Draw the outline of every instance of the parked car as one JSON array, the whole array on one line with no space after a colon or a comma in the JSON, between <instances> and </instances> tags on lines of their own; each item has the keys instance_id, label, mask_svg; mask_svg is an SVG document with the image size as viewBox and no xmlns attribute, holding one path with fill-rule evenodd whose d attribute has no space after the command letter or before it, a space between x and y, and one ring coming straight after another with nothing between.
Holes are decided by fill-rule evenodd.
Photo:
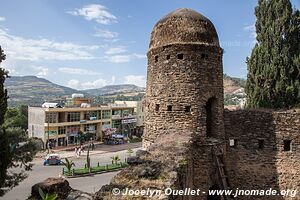
<instances>
[{"instance_id":1,"label":"parked car","mask_svg":"<svg viewBox=\"0 0 300 200\"><path fill-rule=\"evenodd\" d=\"M112 134L110 137L104 138L104 142L105 144L114 145L123 144L126 142L124 141L125 139L124 135L120 134Z\"/></svg>"},{"instance_id":2,"label":"parked car","mask_svg":"<svg viewBox=\"0 0 300 200\"><path fill-rule=\"evenodd\" d=\"M57 154L48 154L45 158L44 162L44 166L47 165L61 165L62 163L59 155Z\"/></svg>"}]
</instances>

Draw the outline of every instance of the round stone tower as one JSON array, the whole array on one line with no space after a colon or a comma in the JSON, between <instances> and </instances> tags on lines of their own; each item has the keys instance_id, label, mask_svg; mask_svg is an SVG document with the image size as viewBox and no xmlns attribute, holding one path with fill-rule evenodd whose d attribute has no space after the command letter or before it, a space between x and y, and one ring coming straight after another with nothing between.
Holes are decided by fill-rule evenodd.
<instances>
[{"instance_id":1,"label":"round stone tower","mask_svg":"<svg viewBox=\"0 0 300 200\"><path fill-rule=\"evenodd\" d=\"M146 94L146 108L145 131L143 145L146 147L155 142L160 140L160 136L171 133L192 133L199 142L204 144L208 141L219 139L224 140L223 109L223 81L222 58L223 51L220 47L217 33L215 28L211 21L202 15L190 9L182 8L170 13L157 22L152 32L148 54L147 89Z\"/></svg>"}]
</instances>

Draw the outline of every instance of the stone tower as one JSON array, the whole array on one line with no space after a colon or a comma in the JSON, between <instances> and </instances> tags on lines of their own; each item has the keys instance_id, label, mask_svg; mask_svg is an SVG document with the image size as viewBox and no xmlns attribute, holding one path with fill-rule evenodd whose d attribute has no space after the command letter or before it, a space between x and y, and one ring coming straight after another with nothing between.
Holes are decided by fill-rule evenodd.
<instances>
[{"instance_id":1,"label":"stone tower","mask_svg":"<svg viewBox=\"0 0 300 200\"><path fill-rule=\"evenodd\" d=\"M217 33L215 28L211 21L202 15L190 9L182 8L170 13L157 22L151 34L150 44L148 54L147 88L146 95L146 110L145 131L143 145L146 147L160 139L161 135L177 132L187 132L192 133L199 143L206 144L210 141L218 139L223 140L224 136L223 111L223 80L222 57L223 51L220 47Z\"/></svg>"}]
</instances>

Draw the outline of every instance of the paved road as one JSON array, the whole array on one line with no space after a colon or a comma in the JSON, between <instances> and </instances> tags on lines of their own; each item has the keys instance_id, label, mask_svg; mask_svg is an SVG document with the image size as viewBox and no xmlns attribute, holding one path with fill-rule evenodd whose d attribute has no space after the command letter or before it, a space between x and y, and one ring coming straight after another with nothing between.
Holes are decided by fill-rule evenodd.
<instances>
[{"instance_id":1,"label":"paved road","mask_svg":"<svg viewBox=\"0 0 300 200\"><path fill-rule=\"evenodd\" d=\"M62 170L62 166L43 166L43 159L34 159L34 165L33 170L28 173L29 175L27 179L20 183L20 185L14 188L5 195L4 197L0 198L2 200L23 200L30 195L31 190L31 186L35 184L44 180L49 177L58 177ZM109 183L112 177L119 172L112 172L103 174L86 177L73 178L69 178L68 180L72 188L92 193L99 190L102 186ZM126 148L127 149L130 147L136 147L140 145L135 144L130 145L123 145L109 146L105 145L101 146L96 150L107 151L104 153L91 155L91 165L96 166L98 162L101 164L106 164L111 163L111 157L115 155L119 155L122 162L128 156ZM83 167L86 162L86 156L83 155L79 158L72 158L77 168L78 167ZM135 148L134 152L139 148Z\"/></svg>"}]
</instances>

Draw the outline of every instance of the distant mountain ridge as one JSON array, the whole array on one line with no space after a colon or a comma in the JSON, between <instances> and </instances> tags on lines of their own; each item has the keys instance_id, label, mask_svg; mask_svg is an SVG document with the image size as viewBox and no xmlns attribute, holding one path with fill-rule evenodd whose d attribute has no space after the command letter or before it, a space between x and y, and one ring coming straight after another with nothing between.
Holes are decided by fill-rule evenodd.
<instances>
[{"instance_id":1,"label":"distant mountain ridge","mask_svg":"<svg viewBox=\"0 0 300 200\"><path fill-rule=\"evenodd\" d=\"M112 85L105 86L101 88L95 89L82 90L82 91L63 86L53 83L48 80L34 76L13 76L5 80L5 87L7 88L9 96L9 106L16 106L21 104L32 105L40 105L44 102L49 101L62 100L66 97L70 97L74 93L81 93L88 97L92 97L114 95L120 95L132 93L133 96L145 92L145 88L137 86L132 84ZM230 94L239 89L243 88L245 80L224 75L224 94Z\"/></svg>"},{"instance_id":2,"label":"distant mountain ridge","mask_svg":"<svg viewBox=\"0 0 300 200\"><path fill-rule=\"evenodd\" d=\"M74 93L78 93L79 91L53 83L43 78L39 78L35 76L11 76L10 78L6 79L5 84L6 89L7 87L9 98L9 106L13 106L21 104L33 105L37 104L41 104L46 101L50 101L62 98L70 95Z\"/></svg>"},{"instance_id":3,"label":"distant mountain ridge","mask_svg":"<svg viewBox=\"0 0 300 200\"><path fill-rule=\"evenodd\" d=\"M145 90L145 88L144 87L140 87L132 84L123 84L121 85L110 85L102 87L103 88L93 89L83 90L83 92L84 92L91 95L98 96L105 95L109 95L121 93L125 93L140 92L144 92Z\"/></svg>"},{"instance_id":4,"label":"distant mountain ridge","mask_svg":"<svg viewBox=\"0 0 300 200\"><path fill-rule=\"evenodd\" d=\"M49 101L61 100L67 97L71 97L72 94L77 93L81 93L86 96L91 97L103 95L123 93L138 92L142 92L146 89L144 88L133 85L128 84L120 85L112 85L106 86L102 88L85 90L82 91L63 86L53 83L46 79L33 76L11 76L10 78L6 79L5 84L6 89L8 90L9 98L8 102L10 106L16 106L21 104L32 105L40 105L44 102Z\"/></svg>"}]
</instances>

